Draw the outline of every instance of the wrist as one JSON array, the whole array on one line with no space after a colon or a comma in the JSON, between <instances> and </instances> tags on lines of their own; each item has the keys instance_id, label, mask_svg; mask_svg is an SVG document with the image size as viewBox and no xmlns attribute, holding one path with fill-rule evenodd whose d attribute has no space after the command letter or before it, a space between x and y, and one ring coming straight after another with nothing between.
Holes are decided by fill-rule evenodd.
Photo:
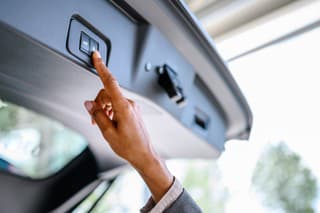
<instances>
[{"instance_id":1,"label":"wrist","mask_svg":"<svg viewBox=\"0 0 320 213\"><path fill-rule=\"evenodd\" d=\"M174 180L174 177L167 168L165 162L156 154L148 156L145 160L143 164L136 165L132 165L138 172L145 181L152 193L153 201L158 202L161 198L170 188Z\"/></svg>"},{"instance_id":2,"label":"wrist","mask_svg":"<svg viewBox=\"0 0 320 213\"><path fill-rule=\"evenodd\" d=\"M160 167L162 167L163 162L158 154L152 151L145 154L141 154L141 155L138 159L137 157L133 160L129 161L130 164L140 173L144 174L148 174L152 171L159 168Z\"/></svg>"},{"instance_id":3,"label":"wrist","mask_svg":"<svg viewBox=\"0 0 320 213\"><path fill-rule=\"evenodd\" d=\"M156 161L160 161L160 157L155 151L152 146L147 146L149 147L144 147L137 152L137 151L134 152L130 152L125 158L128 163L139 172L143 172L145 170L151 165L148 164L152 164L158 162Z\"/></svg>"}]
</instances>

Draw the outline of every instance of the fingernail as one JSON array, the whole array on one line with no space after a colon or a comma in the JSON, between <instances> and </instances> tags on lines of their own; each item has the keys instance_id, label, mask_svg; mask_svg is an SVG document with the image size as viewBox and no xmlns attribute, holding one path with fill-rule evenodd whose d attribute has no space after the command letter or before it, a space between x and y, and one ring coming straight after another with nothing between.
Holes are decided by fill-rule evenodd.
<instances>
[{"instance_id":1,"label":"fingernail","mask_svg":"<svg viewBox=\"0 0 320 213\"><path fill-rule=\"evenodd\" d=\"M92 101L86 101L84 104L88 112L89 111L90 112L92 110L93 106L94 105L90 102Z\"/></svg>"},{"instance_id":2,"label":"fingernail","mask_svg":"<svg viewBox=\"0 0 320 213\"><path fill-rule=\"evenodd\" d=\"M94 119L92 117L91 121L92 125L95 125L96 123Z\"/></svg>"},{"instance_id":3,"label":"fingernail","mask_svg":"<svg viewBox=\"0 0 320 213\"><path fill-rule=\"evenodd\" d=\"M99 58L101 58L101 56L99 52L98 51L94 51L94 57Z\"/></svg>"}]
</instances>

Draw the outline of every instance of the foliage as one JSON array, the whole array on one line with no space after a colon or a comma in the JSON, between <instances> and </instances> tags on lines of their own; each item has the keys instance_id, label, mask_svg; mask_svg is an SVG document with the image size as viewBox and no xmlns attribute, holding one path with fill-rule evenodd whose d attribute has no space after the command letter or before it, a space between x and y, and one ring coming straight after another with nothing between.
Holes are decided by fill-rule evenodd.
<instances>
[{"instance_id":1,"label":"foliage","mask_svg":"<svg viewBox=\"0 0 320 213\"><path fill-rule=\"evenodd\" d=\"M63 167L82 151L86 146L86 141L82 136L70 130L61 124L49 118L17 105L1 101L0 98L0 157L12 164L19 173L32 177L37 178L45 177L56 172Z\"/></svg>"},{"instance_id":2,"label":"foliage","mask_svg":"<svg viewBox=\"0 0 320 213\"><path fill-rule=\"evenodd\" d=\"M194 160L192 161L188 161L185 177L183 180L183 184L186 189L192 196L204 212L225 212L225 204L228 198L228 190L222 183L221 178L220 171L215 161L200 161Z\"/></svg>"},{"instance_id":3,"label":"foliage","mask_svg":"<svg viewBox=\"0 0 320 213\"><path fill-rule=\"evenodd\" d=\"M317 183L315 178L312 174L310 170L303 165L299 156L293 152L283 143L279 143L278 145L270 147L267 150L260 158L256 166L252 179L253 185L262 197L265 204L270 207L276 209L281 209L286 212L295 213L302 213L314 212L312 204L317 195Z\"/></svg>"},{"instance_id":4,"label":"foliage","mask_svg":"<svg viewBox=\"0 0 320 213\"><path fill-rule=\"evenodd\" d=\"M172 168L179 168L176 174L178 174L177 178L181 181L184 187L205 213L217 212L220 213L225 212L225 205L229 195L228 190L222 183L222 179L220 171L215 161L203 160L196 160L173 160L168 163L170 169L170 164L175 166ZM142 207L150 196L149 190L148 190L138 174L130 170L119 176L105 195L99 202L92 212L98 213L103 212L138 212L138 208ZM91 204L96 200L89 199L85 202Z\"/></svg>"},{"instance_id":5,"label":"foliage","mask_svg":"<svg viewBox=\"0 0 320 213\"><path fill-rule=\"evenodd\" d=\"M18 110L18 108L14 106L10 107L9 107L0 100L0 132L5 132L9 131L12 127L16 125L17 121L16 114Z\"/></svg>"}]
</instances>

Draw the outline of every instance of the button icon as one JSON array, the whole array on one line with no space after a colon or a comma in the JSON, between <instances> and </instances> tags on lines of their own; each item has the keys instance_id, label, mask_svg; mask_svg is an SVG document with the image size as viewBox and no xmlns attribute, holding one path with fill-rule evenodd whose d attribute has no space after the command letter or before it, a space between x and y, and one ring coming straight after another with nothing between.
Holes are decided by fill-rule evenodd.
<instances>
[{"instance_id":1,"label":"button icon","mask_svg":"<svg viewBox=\"0 0 320 213\"><path fill-rule=\"evenodd\" d=\"M90 53L92 53L94 51L99 50L99 46L98 42L97 42L93 39L91 37L90 42Z\"/></svg>"},{"instance_id":2,"label":"button icon","mask_svg":"<svg viewBox=\"0 0 320 213\"><path fill-rule=\"evenodd\" d=\"M86 54L88 54L89 56L90 52L90 38L86 33L82 32L81 31L80 46L80 50Z\"/></svg>"}]
</instances>

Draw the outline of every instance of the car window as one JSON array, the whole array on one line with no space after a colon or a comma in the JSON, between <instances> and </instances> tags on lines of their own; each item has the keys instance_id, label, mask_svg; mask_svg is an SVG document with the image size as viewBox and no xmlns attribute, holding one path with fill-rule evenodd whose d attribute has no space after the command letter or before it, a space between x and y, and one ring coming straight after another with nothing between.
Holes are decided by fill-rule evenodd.
<instances>
[{"instance_id":1,"label":"car window","mask_svg":"<svg viewBox=\"0 0 320 213\"><path fill-rule=\"evenodd\" d=\"M97 204L94 209L92 209L91 213L113 212L117 213L118 212L120 213L138 212L144 203L148 198L150 194L144 183L140 177L135 170L131 169L127 169L120 175L117 178L112 184L109 189Z\"/></svg>"},{"instance_id":2,"label":"car window","mask_svg":"<svg viewBox=\"0 0 320 213\"><path fill-rule=\"evenodd\" d=\"M62 124L52 119L39 114L23 107L11 103L5 102L0 100L0 169L21 175L33 178L42 178L47 177L55 173L61 169L84 150L87 145L87 143L84 137L68 128Z\"/></svg>"},{"instance_id":3,"label":"car window","mask_svg":"<svg viewBox=\"0 0 320 213\"><path fill-rule=\"evenodd\" d=\"M71 212L73 213L77 213L92 212L92 209L94 209L96 205L104 194L106 193L112 181L102 181L84 200Z\"/></svg>"},{"instance_id":4,"label":"car window","mask_svg":"<svg viewBox=\"0 0 320 213\"><path fill-rule=\"evenodd\" d=\"M170 170L174 172L175 177L180 181L188 192L199 205L202 208L203 212L224 212L225 202L228 198L228 190L222 181L220 170L215 160L187 159L175 159L173 160L168 160L167 165ZM111 212L127 213L134 212L138 212L144 206L151 195L147 187L137 172L132 169L127 169L120 175L117 178L112 184L108 190L100 200L90 212L94 213Z\"/></svg>"}]
</instances>

